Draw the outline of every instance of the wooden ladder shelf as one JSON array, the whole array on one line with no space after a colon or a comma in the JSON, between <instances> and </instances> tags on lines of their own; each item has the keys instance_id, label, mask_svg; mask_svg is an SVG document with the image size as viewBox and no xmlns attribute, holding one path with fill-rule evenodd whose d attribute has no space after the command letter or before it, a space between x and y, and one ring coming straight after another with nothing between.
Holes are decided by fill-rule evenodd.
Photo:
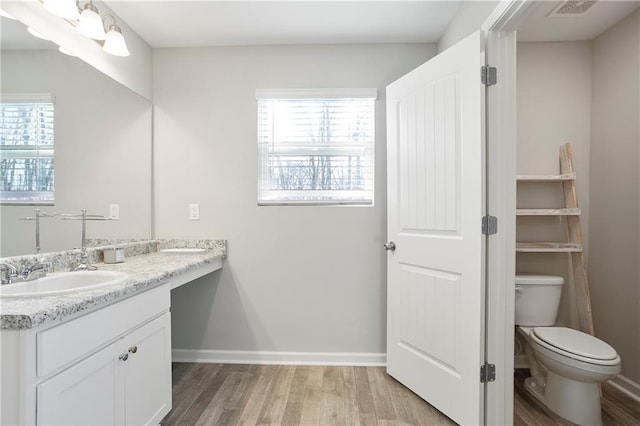
<instances>
[{"instance_id":1,"label":"wooden ladder shelf","mask_svg":"<svg viewBox=\"0 0 640 426\"><path fill-rule=\"evenodd\" d=\"M516 242L516 252L525 253L554 253L565 252L570 254L574 280L576 301L580 330L589 334L594 335L589 287L586 273L583 249L583 241L580 217L581 212L578 206L576 187L576 176L573 166L572 152L569 142L560 147L560 175L517 175L518 182L557 182L562 184L564 199L564 207L557 209L516 209L517 216L563 216L567 226L567 243L551 242Z\"/></svg>"}]
</instances>

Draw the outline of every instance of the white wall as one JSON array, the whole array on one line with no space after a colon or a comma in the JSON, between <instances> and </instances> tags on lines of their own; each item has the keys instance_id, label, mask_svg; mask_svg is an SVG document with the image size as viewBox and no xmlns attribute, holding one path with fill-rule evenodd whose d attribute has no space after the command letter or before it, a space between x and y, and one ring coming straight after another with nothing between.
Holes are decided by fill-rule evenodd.
<instances>
[{"instance_id":1,"label":"white wall","mask_svg":"<svg viewBox=\"0 0 640 426\"><path fill-rule=\"evenodd\" d=\"M637 11L595 39L593 45L591 176L590 197L591 197L589 274L596 335L614 346L622 358L622 375L640 385L640 253L640 191L639 186L640 120L640 13Z\"/></svg>"},{"instance_id":2,"label":"white wall","mask_svg":"<svg viewBox=\"0 0 640 426\"><path fill-rule=\"evenodd\" d=\"M517 174L555 174L559 172L559 147L566 142L571 142L577 179L578 201L583 214L581 220L585 244L588 248L589 234L589 184L590 180L589 159L591 131L591 42L558 42L554 43L517 43ZM566 227L556 218L521 218L517 222L517 240L522 241L566 241ZM517 255L517 273L541 273L562 275L567 280L571 279L567 254L543 254L521 253ZM557 184L518 184L518 207L523 208L561 207L563 203L561 186ZM570 286L565 286L558 323L578 327Z\"/></svg>"},{"instance_id":3,"label":"white wall","mask_svg":"<svg viewBox=\"0 0 640 426\"><path fill-rule=\"evenodd\" d=\"M1 56L2 93L52 93L55 98L55 206L41 207L43 211L63 213L79 213L82 207L92 213L108 215L109 203L120 204L121 220L110 222L90 222L87 226L88 238L151 238L151 107L150 103L78 59L69 57L54 50L4 51ZM33 215L34 206L1 206L1 229L0 256L4 257L19 254L34 253L34 222L18 222L17 217ZM69 249L80 246L81 226L79 222L63 221L57 218L41 220L41 244L43 252Z\"/></svg>"},{"instance_id":4,"label":"white wall","mask_svg":"<svg viewBox=\"0 0 640 426\"><path fill-rule=\"evenodd\" d=\"M173 291L173 348L203 350L384 353L386 329L386 256L381 246L386 240L385 86L435 55L435 45L408 45L287 46L172 49L154 51L154 154L156 233L158 237L225 238L230 242L228 258L221 272ZM379 89L376 116L376 198L374 207L338 207L298 206L258 207L256 203L257 174L256 111L255 88L306 88L310 87L374 87ZM201 221L188 221L188 203L200 203Z\"/></svg>"}]
</instances>

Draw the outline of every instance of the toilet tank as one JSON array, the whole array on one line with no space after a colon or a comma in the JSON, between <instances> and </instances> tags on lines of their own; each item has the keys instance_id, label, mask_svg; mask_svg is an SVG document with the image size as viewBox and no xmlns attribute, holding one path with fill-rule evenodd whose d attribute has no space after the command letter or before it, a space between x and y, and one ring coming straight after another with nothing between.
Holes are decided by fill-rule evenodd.
<instances>
[{"instance_id":1,"label":"toilet tank","mask_svg":"<svg viewBox=\"0 0 640 426\"><path fill-rule=\"evenodd\" d=\"M559 306L564 281L563 277L557 276L533 275L516 275L515 284L515 324L523 326L554 326Z\"/></svg>"}]
</instances>

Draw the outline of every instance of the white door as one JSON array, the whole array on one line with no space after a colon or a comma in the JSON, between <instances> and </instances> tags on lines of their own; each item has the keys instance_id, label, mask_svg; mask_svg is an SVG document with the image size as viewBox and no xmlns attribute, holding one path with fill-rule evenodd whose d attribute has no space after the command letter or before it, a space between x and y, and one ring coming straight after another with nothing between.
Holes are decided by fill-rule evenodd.
<instances>
[{"instance_id":1,"label":"white door","mask_svg":"<svg viewBox=\"0 0 640 426\"><path fill-rule=\"evenodd\" d=\"M395 243L395 251L388 250L387 372L459 424L482 424L484 391L480 381L480 367L484 358L484 297L483 288L484 240L481 229L484 201L484 86L481 82L481 67L484 62L482 36L478 31L387 87L388 240Z\"/></svg>"}]
</instances>

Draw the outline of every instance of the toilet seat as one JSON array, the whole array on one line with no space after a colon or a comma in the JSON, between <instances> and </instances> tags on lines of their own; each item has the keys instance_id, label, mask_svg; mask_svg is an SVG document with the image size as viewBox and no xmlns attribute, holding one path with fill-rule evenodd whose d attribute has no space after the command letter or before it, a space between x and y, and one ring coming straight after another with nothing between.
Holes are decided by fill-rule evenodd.
<instances>
[{"instance_id":1,"label":"toilet seat","mask_svg":"<svg viewBox=\"0 0 640 426\"><path fill-rule=\"evenodd\" d=\"M614 348L599 339L595 337L579 331L563 327L536 327L529 334L532 340L538 344L557 354L587 363L605 366L612 366L620 363L620 359Z\"/></svg>"}]
</instances>

